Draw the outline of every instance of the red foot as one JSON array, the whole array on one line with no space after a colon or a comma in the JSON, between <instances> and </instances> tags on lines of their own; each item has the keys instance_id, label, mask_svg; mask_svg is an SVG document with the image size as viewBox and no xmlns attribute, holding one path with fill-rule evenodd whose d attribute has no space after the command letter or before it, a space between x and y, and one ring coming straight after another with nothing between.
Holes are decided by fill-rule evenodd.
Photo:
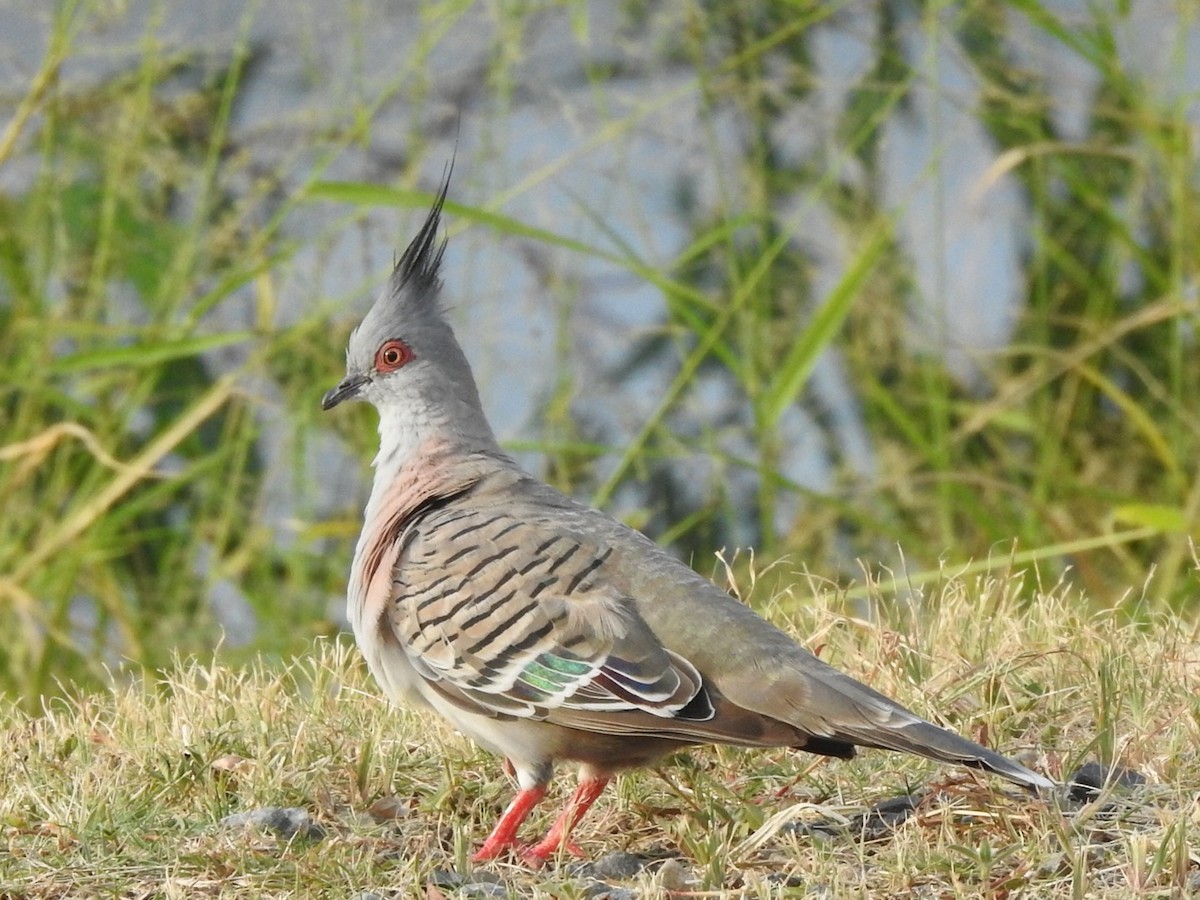
<instances>
[{"instance_id":1,"label":"red foot","mask_svg":"<svg viewBox=\"0 0 1200 900\"><path fill-rule=\"evenodd\" d=\"M532 810L546 793L546 786L539 785L532 788L520 790L501 816L493 830L480 848L472 857L472 862L483 862L497 858L510 848L519 846L516 836L516 832Z\"/></svg>"},{"instance_id":2,"label":"red foot","mask_svg":"<svg viewBox=\"0 0 1200 900\"><path fill-rule=\"evenodd\" d=\"M610 779L606 777L582 779L570 800L543 840L532 846L523 845L517 840L516 832L532 810L546 793L546 786L520 790L500 818L492 832L472 858L472 862L485 862L501 856L513 849L530 868L540 868L553 855L561 849L577 857L584 857L584 853L569 837L572 828L601 794Z\"/></svg>"},{"instance_id":3,"label":"red foot","mask_svg":"<svg viewBox=\"0 0 1200 900\"><path fill-rule=\"evenodd\" d=\"M551 841L549 834L547 837L535 845L525 847L520 854L521 858L526 865L535 869L541 868L551 856L555 855L560 849L577 858L583 858L587 855L575 842L569 839L565 841Z\"/></svg>"},{"instance_id":4,"label":"red foot","mask_svg":"<svg viewBox=\"0 0 1200 900\"><path fill-rule=\"evenodd\" d=\"M571 829L583 816L603 791L610 778L603 778L586 778L580 782L565 808L542 841L525 851L522 855L527 864L537 867L561 849L577 857L584 857L584 853L569 837Z\"/></svg>"}]
</instances>

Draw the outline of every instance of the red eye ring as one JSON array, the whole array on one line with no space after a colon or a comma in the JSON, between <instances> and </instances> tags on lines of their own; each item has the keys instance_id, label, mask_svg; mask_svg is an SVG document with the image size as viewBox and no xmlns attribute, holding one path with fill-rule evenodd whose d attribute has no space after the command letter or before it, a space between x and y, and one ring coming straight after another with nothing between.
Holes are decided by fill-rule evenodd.
<instances>
[{"instance_id":1,"label":"red eye ring","mask_svg":"<svg viewBox=\"0 0 1200 900\"><path fill-rule=\"evenodd\" d=\"M381 373L390 373L399 369L409 362L413 357L412 351L404 342L397 339L387 341L380 346L376 353L374 362L376 370Z\"/></svg>"}]
</instances>

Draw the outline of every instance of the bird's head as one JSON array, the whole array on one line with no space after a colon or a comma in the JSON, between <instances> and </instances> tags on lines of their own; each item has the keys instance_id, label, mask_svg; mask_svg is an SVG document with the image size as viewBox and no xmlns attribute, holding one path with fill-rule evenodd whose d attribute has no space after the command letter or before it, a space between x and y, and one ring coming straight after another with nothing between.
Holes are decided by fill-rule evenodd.
<instances>
[{"instance_id":1,"label":"bird's head","mask_svg":"<svg viewBox=\"0 0 1200 900\"><path fill-rule=\"evenodd\" d=\"M420 230L397 262L387 285L348 340L346 376L323 396L321 406L327 411L347 400L364 399L379 411L381 440L385 451L390 440L413 447L426 437L438 437L470 450L494 449L495 441L484 417L474 377L440 305L441 276L440 269L446 244L437 236L450 176L449 171Z\"/></svg>"}]
</instances>

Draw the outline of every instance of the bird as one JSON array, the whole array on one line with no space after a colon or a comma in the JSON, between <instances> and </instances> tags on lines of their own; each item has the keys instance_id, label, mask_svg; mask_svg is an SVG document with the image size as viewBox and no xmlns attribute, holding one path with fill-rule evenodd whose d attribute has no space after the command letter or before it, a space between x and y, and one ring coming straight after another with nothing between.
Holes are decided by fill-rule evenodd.
<instances>
[{"instance_id":1,"label":"bird","mask_svg":"<svg viewBox=\"0 0 1200 900\"><path fill-rule=\"evenodd\" d=\"M576 501L523 470L500 446L485 414L475 380L441 303L444 238L439 240L440 221L450 182L449 168L419 231L394 266L387 285L348 339L345 376L321 398L325 411L349 400L366 400L378 410L379 451L347 584L347 616L368 669L390 700L430 707L479 745L501 756L518 790L472 859L481 862L512 855L535 867L561 851L583 855L571 836L575 826L614 776L697 744L792 748L831 757L851 758L857 746L902 751L990 772L1037 793L1053 789L1054 781L923 718L817 658L797 641L643 535L607 514ZM543 839L531 845L519 841L518 830L545 794L559 763L578 765L578 786Z\"/></svg>"}]
</instances>

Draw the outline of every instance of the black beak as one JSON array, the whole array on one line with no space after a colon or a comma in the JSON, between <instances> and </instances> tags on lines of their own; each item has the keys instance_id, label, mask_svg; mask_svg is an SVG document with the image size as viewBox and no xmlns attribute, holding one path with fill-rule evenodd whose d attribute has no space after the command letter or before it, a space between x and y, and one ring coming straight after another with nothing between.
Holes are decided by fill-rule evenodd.
<instances>
[{"instance_id":1,"label":"black beak","mask_svg":"<svg viewBox=\"0 0 1200 900\"><path fill-rule=\"evenodd\" d=\"M322 399L321 404L323 410L329 410L346 400L358 397L361 389L370 379L365 375L357 374L355 375L348 375L336 386L327 392Z\"/></svg>"}]
</instances>

